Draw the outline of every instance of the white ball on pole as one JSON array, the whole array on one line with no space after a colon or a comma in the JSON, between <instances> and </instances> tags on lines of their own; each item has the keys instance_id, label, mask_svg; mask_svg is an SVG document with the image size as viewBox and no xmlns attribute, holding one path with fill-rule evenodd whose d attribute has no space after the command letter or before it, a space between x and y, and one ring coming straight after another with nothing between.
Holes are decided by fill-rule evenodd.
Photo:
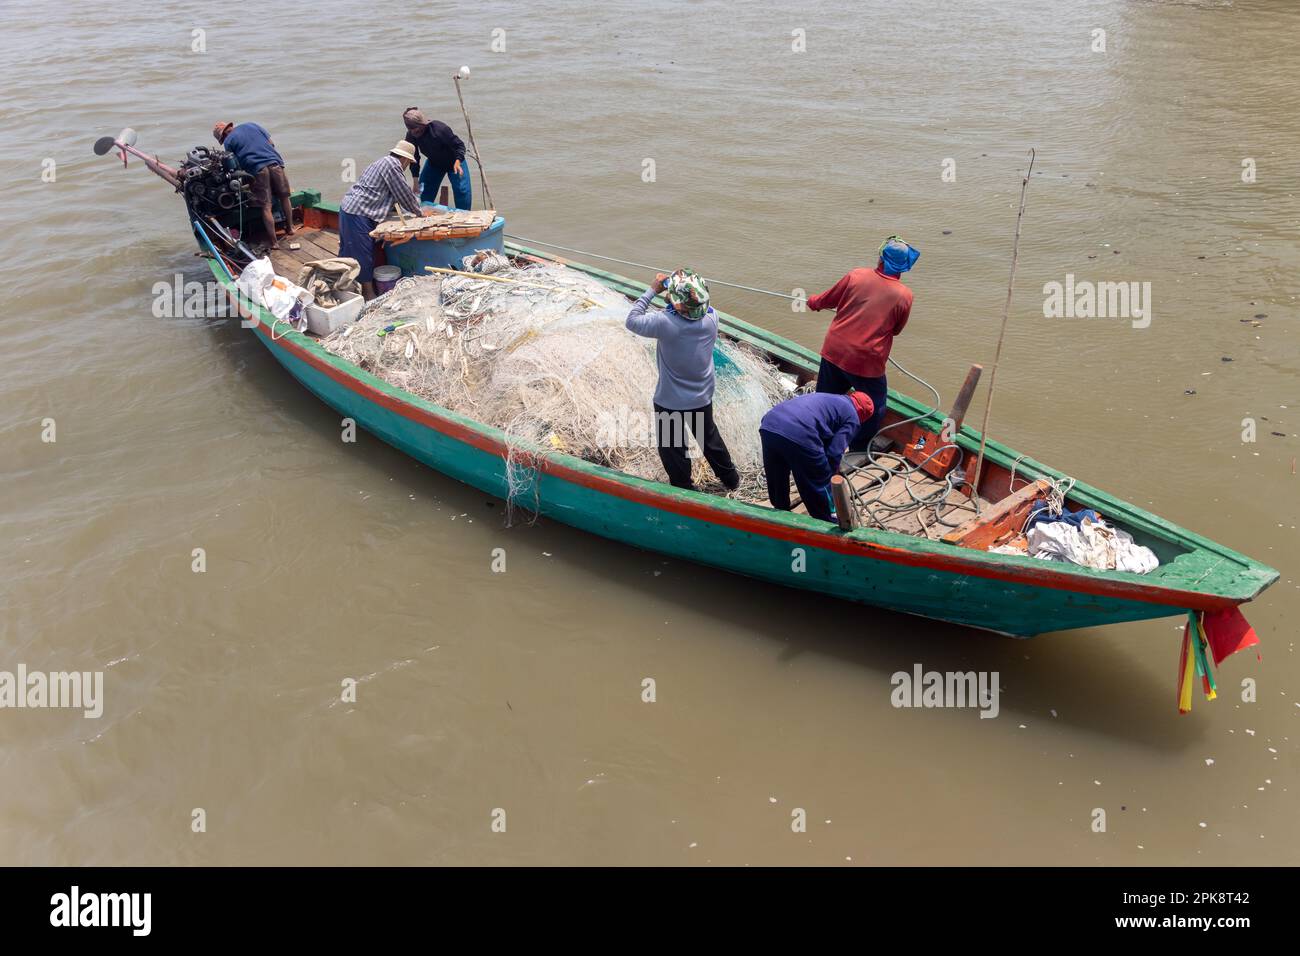
<instances>
[{"instance_id":1,"label":"white ball on pole","mask_svg":"<svg viewBox=\"0 0 1300 956\"><path fill-rule=\"evenodd\" d=\"M460 79L468 79L470 76L470 68L466 65L462 65L458 71L458 75Z\"/></svg>"}]
</instances>

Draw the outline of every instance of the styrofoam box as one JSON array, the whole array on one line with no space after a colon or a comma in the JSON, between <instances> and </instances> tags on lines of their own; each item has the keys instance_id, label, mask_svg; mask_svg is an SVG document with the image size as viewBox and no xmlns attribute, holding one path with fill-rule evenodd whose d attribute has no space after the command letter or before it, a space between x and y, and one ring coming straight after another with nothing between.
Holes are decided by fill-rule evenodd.
<instances>
[{"instance_id":1,"label":"styrofoam box","mask_svg":"<svg viewBox=\"0 0 1300 956\"><path fill-rule=\"evenodd\" d=\"M334 307L326 308L313 304L306 307L305 312L308 328L313 333L319 336L324 336L355 320L358 316L364 304L363 297L357 293L343 293L341 302Z\"/></svg>"}]
</instances>

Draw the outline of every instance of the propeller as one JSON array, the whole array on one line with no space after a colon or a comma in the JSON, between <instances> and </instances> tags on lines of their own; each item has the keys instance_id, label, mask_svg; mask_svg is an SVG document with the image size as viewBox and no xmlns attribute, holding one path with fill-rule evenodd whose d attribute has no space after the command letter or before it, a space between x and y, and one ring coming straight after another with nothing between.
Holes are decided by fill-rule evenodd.
<instances>
[{"instance_id":1,"label":"propeller","mask_svg":"<svg viewBox=\"0 0 1300 956\"><path fill-rule=\"evenodd\" d=\"M134 148L138 135L134 129L126 127L115 137L100 137L92 146L96 155L105 155L115 148L120 152L124 167L127 165L128 155L133 155L142 160L149 169L175 187L179 187L179 180L177 171L163 163L155 156L151 157Z\"/></svg>"}]
</instances>

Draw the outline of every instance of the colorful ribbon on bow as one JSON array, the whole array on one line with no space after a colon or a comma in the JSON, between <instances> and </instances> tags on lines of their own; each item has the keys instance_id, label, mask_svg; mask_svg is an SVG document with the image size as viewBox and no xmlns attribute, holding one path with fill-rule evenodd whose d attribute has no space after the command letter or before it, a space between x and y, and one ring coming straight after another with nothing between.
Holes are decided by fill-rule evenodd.
<instances>
[{"instance_id":1,"label":"colorful ribbon on bow","mask_svg":"<svg viewBox=\"0 0 1300 956\"><path fill-rule=\"evenodd\" d=\"M1213 651L1213 659L1216 666L1229 655L1243 648L1259 644L1259 639L1237 607L1209 613L1189 611L1184 630L1178 673L1178 703L1180 715L1190 712L1192 704L1192 688L1196 674L1201 676L1203 691L1207 700L1216 699L1216 687L1207 648Z\"/></svg>"}]
</instances>

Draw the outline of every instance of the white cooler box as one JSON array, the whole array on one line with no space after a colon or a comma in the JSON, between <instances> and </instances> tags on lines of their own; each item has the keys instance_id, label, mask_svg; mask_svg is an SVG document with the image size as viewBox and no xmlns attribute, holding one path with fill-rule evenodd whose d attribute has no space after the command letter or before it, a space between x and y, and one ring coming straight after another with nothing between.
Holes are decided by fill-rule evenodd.
<instances>
[{"instance_id":1,"label":"white cooler box","mask_svg":"<svg viewBox=\"0 0 1300 956\"><path fill-rule=\"evenodd\" d=\"M304 312L308 327L311 332L322 337L356 320L364 304L363 297L357 293L343 293L341 303L328 309L314 304L307 306Z\"/></svg>"}]
</instances>

